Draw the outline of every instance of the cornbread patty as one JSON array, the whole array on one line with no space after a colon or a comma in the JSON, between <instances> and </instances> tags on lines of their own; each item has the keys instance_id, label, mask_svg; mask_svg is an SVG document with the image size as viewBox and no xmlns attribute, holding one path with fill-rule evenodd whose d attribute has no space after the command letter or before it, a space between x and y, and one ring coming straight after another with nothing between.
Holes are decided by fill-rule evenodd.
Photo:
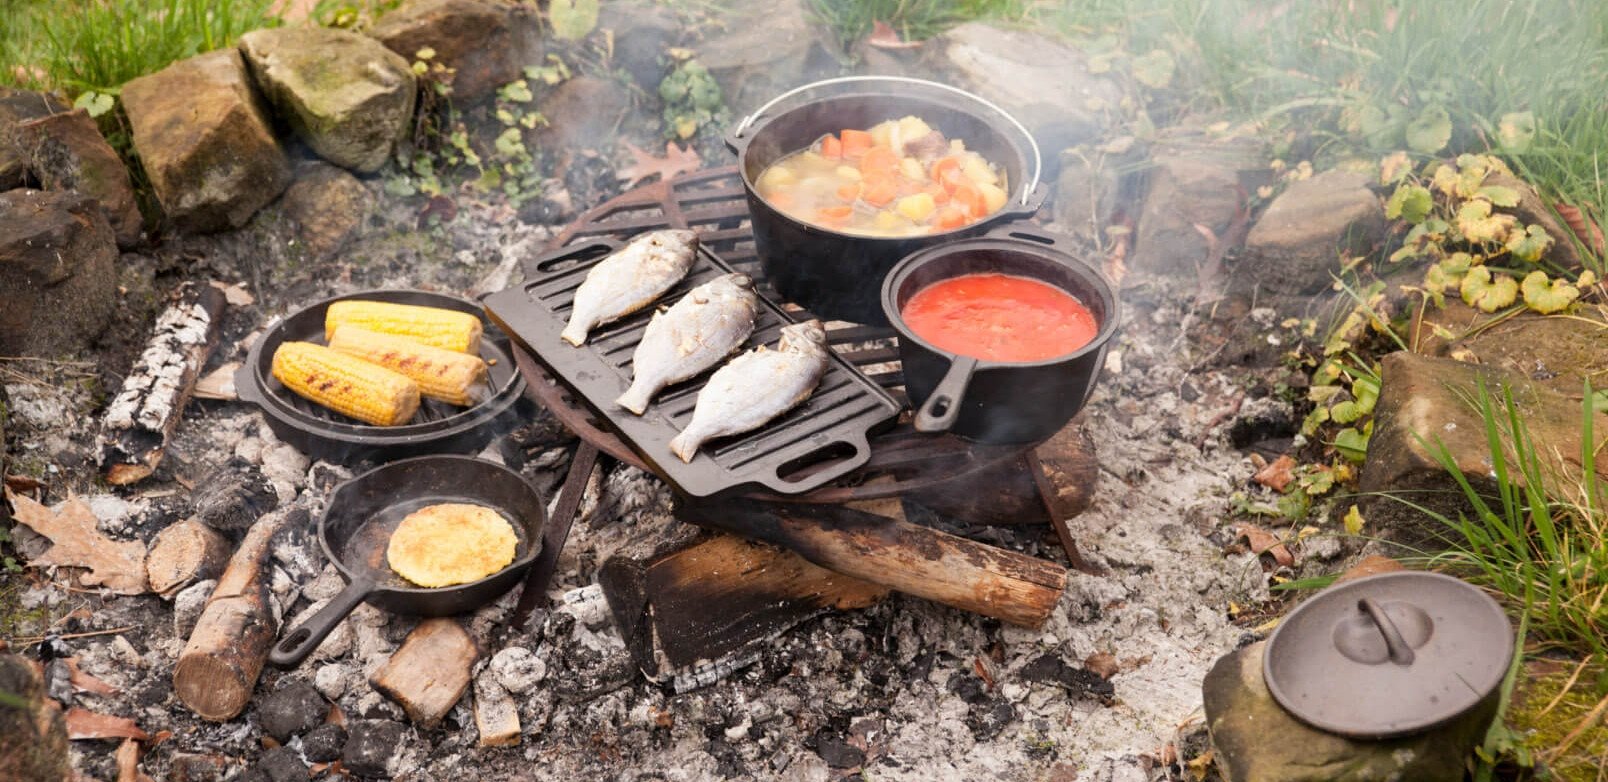
<instances>
[{"instance_id":1,"label":"cornbread patty","mask_svg":"<svg viewBox=\"0 0 1608 782\"><path fill-rule=\"evenodd\" d=\"M389 540L386 554L390 567L404 579L424 587L443 587L475 581L500 571L514 560L518 538L509 522L492 509L477 505L461 503L442 503L421 508L404 518Z\"/></svg>"}]
</instances>

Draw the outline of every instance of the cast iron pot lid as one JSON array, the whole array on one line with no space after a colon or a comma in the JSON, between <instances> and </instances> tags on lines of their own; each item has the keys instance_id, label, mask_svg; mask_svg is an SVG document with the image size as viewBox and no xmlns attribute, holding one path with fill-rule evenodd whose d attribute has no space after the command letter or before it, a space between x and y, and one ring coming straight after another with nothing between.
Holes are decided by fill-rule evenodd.
<instances>
[{"instance_id":1,"label":"cast iron pot lid","mask_svg":"<svg viewBox=\"0 0 1608 782\"><path fill-rule=\"evenodd\" d=\"M1514 639L1511 623L1497 603L1475 587L1449 576L1424 572L1397 572L1372 576L1334 586L1309 599L1285 617L1265 647L1264 680L1277 702L1297 719L1322 730L1354 737L1377 739L1418 733L1449 721L1475 707L1500 685L1512 658Z\"/></svg>"}]
</instances>

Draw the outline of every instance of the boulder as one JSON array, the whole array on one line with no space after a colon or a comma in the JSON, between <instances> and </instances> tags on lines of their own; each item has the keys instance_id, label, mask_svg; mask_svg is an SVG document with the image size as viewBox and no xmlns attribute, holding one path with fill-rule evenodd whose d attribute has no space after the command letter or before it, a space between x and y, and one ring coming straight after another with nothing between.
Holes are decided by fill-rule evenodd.
<instances>
[{"instance_id":1,"label":"boulder","mask_svg":"<svg viewBox=\"0 0 1608 782\"><path fill-rule=\"evenodd\" d=\"M1001 106L1027 125L1044 149L1054 151L1085 142L1101 134L1119 115L1126 93L1113 77L1091 73L1086 54L1056 38L1025 29L1002 29L979 21L954 27L929 42L931 65L952 77L949 81Z\"/></svg>"},{"instance_id":2,"label":"boulder","mask_svg":"<svg viewBox=\"0 0 1608 782\"><path fill-rule=\"evenodd\" d=\"M66 728L59 704L47 697L46 688L30 662L21 656L10 654L0 654L0 692L15 697L23 704L21 708L8 704L0 704L0 779L15 780L36 780L40 782L64 782L71 777Z\"/></svg>"},{"instance_id":3,"label":"boulder","mask_svg":"<svg viewBox=\"0 0 1608 782\"><path fill-rule=\"evenodd\" d=\"M120 247L131 247L139 241L144 225L127 169L122 160L102 136L95 121L82 109L33 119L18 126L18 138L35 176L45 190L73 190L97 200L113 230Z\"/></svg>"},{"instance_id":4,"label":"boulder","mask_svg":"<svg viewBox=\"0 0 1608 782\"><path fill-rule=\"evenodd\" d=\"M1238 136L1214 137L1185 130L1159 142L1152 150L1145 200L1136 225L1135 241L1128 266L1135 271L1193 279L1211 251L1212 243L1200 229L1208 229L1214 236L1224 240L1248 197L1266 178L1268 160L1264 146L1253 138Z\"/></svg>"},{"instance_id":5,"label":"boulder","mask_svg":"<svg viewBox=\"0 0 1608 782\"><path fill-rule=\"evenodd\" d=\"M1498 186L1510 188L1519 194L1519 203L1515 206L1501 210L1516 216L1525 224L1540 225L1555 241L1546 254L1547 259L1564 269L1578 269L1582 267L1583 261L1572 229L1558 220L1548 201L1543 199L1533 186L1511 174L1498 171L1491 173L1483 184L1487 186Z\"/></svg>"},{"instance_id":6,"label":"boulder","mask_svg":"<svg viewBox=\"0 0 1608 782\"><path fill-rule=\"evenodd\" d=\"M155 194L176 227L186 231L204 233L239 227L286 188L291 177L288 162L272 131L268 118L254 89L243 58L236 49L223 49L180 61L156 73L132 80L123 86L121 97L132 128L133 141Z\"/></svg>"},{"instance_id":7,"label":"boulder","mask_svg":"<svg viewBox=\"0 0 1608 782\"><path fill-rule=\"evenodd\" d=\"M1249 232L1238 266L1245 272L1235 278L1274 293L1295 296L1315 294L1331 287L1342 256L1367 255L1383 238L1386 225L1384 209L1378 196L1369 187L1371 177L1357 172L1331 170L1292 183L1271 202Z\"/></svg>"},{"instance_id":8,"label":"boulder","mask_svg":"<svg viewBox=\"0 0 1608 782\"><path fill-rule=\"evenodd\" d=\"M624 70L649 94L656 94L660 83L668 72L666 50L677 43L682 35L682 26L673 9L664 5L636 0L604 3L600 10L599 27L609 30L613 37L612 63Z\"/></svg>"},{"instance_id":9,"label":"boulder","mask_svg":"<svg viewBox=\"0 0 1608 782\"><path fill-rule=\"evenodd\" d=\"M373 193L355 177L338 167L316 162L301 169L295 181L283 196L281 203L285 215L295 226L300 244L307 257L316 260L330 259L351 240L373 208L375 198Z\"/></svg>"},{"instance_id":10,"label":"boulder","mask_svg":"<svg viewBox=\"0 0 1608 782\"><path fill-rule=\"evenodd\" d=\"M1570 315L1544 316L1527 310L1514 317L1500 318L1469 306L1450 295L1444 308L1428 307L1414 313L1413 332L1420 335L1417 351L1431 355L1452 357L1512 371L1573 400L1581 400L1587 379L1596 390L1608 387L1608 320L1588 307ZM1433 325L1451 334L1450 341L1436 335Z\"/></svg>"},{"instance_id":11,"label":"boulder","mask_svg":"<svg viewBox=\"0 0 1608 782\"><path fill-rule=\"evenodd\" d=\"M334 164L362 172L374 172L384 165L398 141L403 139L410 129L417 89L416 78L407 60L370 38L344 30L311 26L262 29L243 34L238 43L257 85L275 110L315 153Z\"/></svg>"},{"instance_id":12,"label":"boulder","mask_svg":"<svg viewBox=\"0 0 1608 782\"><path fill-rule=\"evenodd\" d=\"M0 355L53 356L78 352L103 330L114 307L117 249L112 230L96 201L74 192L19 189L0 193L0 303Z\"/></svg>"},{"instance_id":13,"label":"boulder","mask_svg":"<svg viewBox=\"0 0 1608 782\"><path fill-rule=\"evenodd\" d=\"M494 93L498 87L522 77L524 66L541 64L543 58L540 22L534 4L503 2L495 0L410 0L382 17L367 33L410 63L416 59L418 51L428 48L435 52L433 60L455 70L450 82L454 101L469 103Z\"/></svg>"},{"instance_id":14,"label":"boulder","mask_svg":"<svg viewBox=\"0 0 1608 782\"><path fill-rule=\"evenodd\" d=\"M1206 721L1215 751L1215 763L1225 782L1327 782L1344 779L1353 782L1460 782L1464 777L1464 762L1494 717L1495 699L1446 725L1418 735L1379 741L1356 740L1314 729L1297 720L1275 702L1263 679L1263 658L1266 642L1257 642L1220 657L1203 681L1203 696Z\"/></svg>"},{"instance_id":15,"label":"boulder","mask_svg":"<svg viewBox=\"0 0 1608 782\"><path fill-rule=\"evenodd\" d=\"M1053 195L1053 216L1058 228L1098 245L1104 245L1104 231L1113 224L1119 210L1133 199L1132 182L1136 177L1123 175L1143 161L1145 152L1131 136L1098 145L1081 145L1063 150L1059 156L1059 170Z\"/></svg>"},{"instance_id":16,"label":"boulder","mask_svg":"<svg viewBox=\"0 0 1608 782\"><path fill-rule=\"evenodd\" d=\"M788 89L840 72L841 66L831 47L823 27L813 22L806 0L782 0L774 3L750 4L745 11L734 13L723 30L697 45L698 58L719 84L736 121L743 113L750 112Z\"/></svg>"},{"instance_id":17,"label":"boulder","mask_svg":"<svg viewBox=\"0 0 1608 782\"><path fill-rule=\"evenodd\" d=\"M26 121L68 111L71 107L49 93L13 89L0 85L0 191L8 190L23 186L30 181L30 173L26 154L17 142L17 126Z\"/></svg>"},{"instance_id":18,"label":"boulder","mask_svg":"<svg viewBox=\"0 0 1608 782\"><path fill-rule=\"evenodd\" d=\"M535 136L536 143L542 151L550 154L582 148L597 148L606 141L612 140L623 116L630 109L630 97L618 82L594 76L583 75L566 80L541 101L541 112L549 121Z\"/></svg>"},{"instance_id":19,"label":"boulder","mask_svg":"<svg viewBox=\"0 0 1608 782\"><path fill-rule=\"evenodd\" d=\"M1470 511L1458 486L1434 456L1439 442L1475 490L1486 496L1496 495L1490 447L1481 414L1473 405L1483 381L1492 400L1500 405L1504 384L1512 391L1515 406L1537 448L1548 494L1565 497L1580 478L1582 400L1565 396L1521 375L1498 367L1477 365L1401 351L1384 356L1381 392L1375 408L1374 430L1359 481L1365 517L1399 543L1425 549L1442 542L1447 530L1425 514L1388 495L1392 495L1453 518ZM1593 447L1600 449L1608 436L1608 415L1595 414ZM1509 477L1517 486L1525 485L1508 446ZM1595 471L1608 479L1608 459L1599 459Z\"/></svg>"}]
</instances>

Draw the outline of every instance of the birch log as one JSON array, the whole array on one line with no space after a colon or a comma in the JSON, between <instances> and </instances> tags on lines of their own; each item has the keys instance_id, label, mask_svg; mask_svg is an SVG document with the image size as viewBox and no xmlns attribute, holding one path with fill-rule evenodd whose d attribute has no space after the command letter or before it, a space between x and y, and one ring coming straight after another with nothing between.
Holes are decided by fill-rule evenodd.
<instances>
[{"instance_id":1,"label":"birch log","mask_svg":"<svg viewBox=\"0 0 1608 782\"><path fill-rule=\"evenodd\" d=\"M185 282L175 291L173 303L157 318L151 338L104 415L97 439L98 460L107 481L114 485L129 485L150 476L161 462L168 441L190 396L198 376L217 343L225 300L223 292L210 285Z\"/></svg>"}]
</instances>

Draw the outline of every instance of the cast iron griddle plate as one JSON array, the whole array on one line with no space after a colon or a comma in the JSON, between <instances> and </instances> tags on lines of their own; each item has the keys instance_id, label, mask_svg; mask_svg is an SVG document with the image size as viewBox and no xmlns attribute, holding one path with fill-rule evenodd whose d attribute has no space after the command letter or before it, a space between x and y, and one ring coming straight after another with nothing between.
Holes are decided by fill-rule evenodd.
<instances>
[{"instance_id":1,"label":"cast iron griddle plate","mask_svg":"<svg viewBox=\"0 0 1608 782\"><path fill-rule=\"evenodd\" d=\"M643 417L636 416L612 403L631 383L633 354L655 307L593 330L586 344L577 349L558 336L569 317L573 295L591 267L621 245L618 241L593 239L561 250L528 267L526 281L483 300L488 316L581 398L646 461L679 491L698 498L758 485L782 494L805 493L861 467L870 457L868 434L894 421L902 406L876 384L834 353L828 371L809 400L757 430L706 444L689 464L672 455L668 444L690 421L698 393L713 370L660 392ZM659 300L656 306L672 305L691 288L734 270L708 250L703 247L688 276ZM754 332L742 350L760 345L775 346L781 328L796 321L780 307L763 296Z\"/></svg>"}]
</instances>

